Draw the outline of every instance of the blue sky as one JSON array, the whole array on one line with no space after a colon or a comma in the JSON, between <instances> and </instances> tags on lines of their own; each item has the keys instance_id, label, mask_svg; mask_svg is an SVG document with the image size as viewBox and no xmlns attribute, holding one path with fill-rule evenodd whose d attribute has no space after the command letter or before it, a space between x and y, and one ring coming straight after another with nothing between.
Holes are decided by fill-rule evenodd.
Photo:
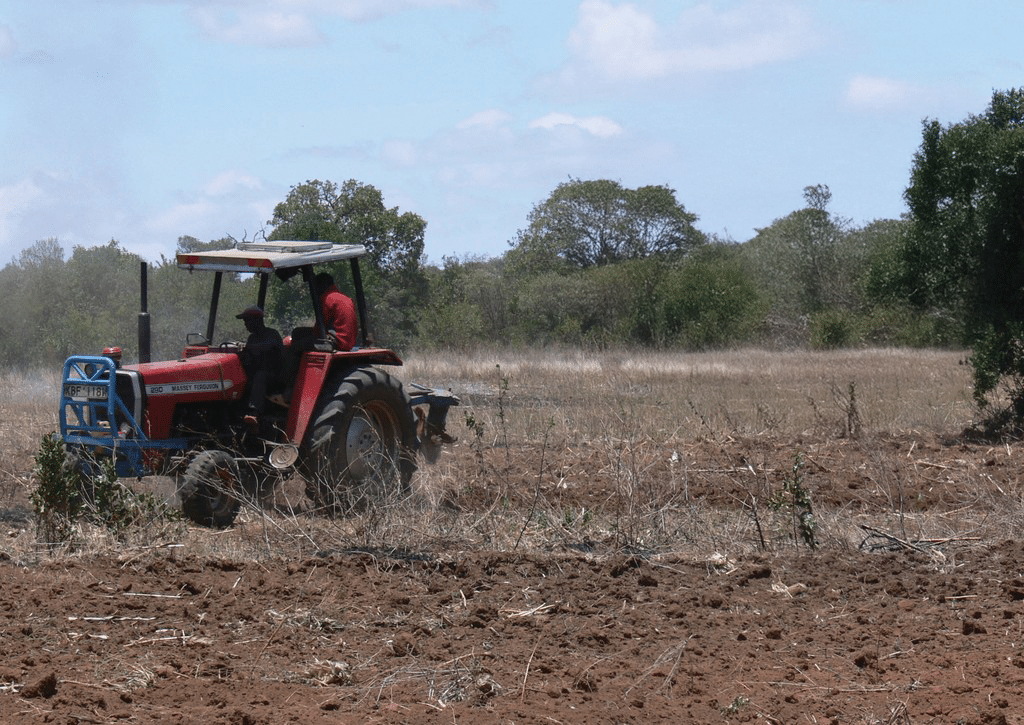
<instances>
[{"instance_id":1,"label":"blue sky","mask_svg":"<svg viewBox=\"0 0 1024 725\"><path fill-rule=\"evenodd\" d=\"M827 183L833 192L832 211L859 224L903 213L902 195L925 117L953 123L984 109L993 91L1024 86L1024 4L1016 0L632 0L0 0L0 266L38 240L56 236L66 247L102 245L112 239L149 260L172 254L179 236L253 238L293 186L309 179L357 180L381 189L387 205L418 213L427 221L426 255L436 263L445 256L502 255L534 206L568 178L610 178L629 186L668 184L704 231L741 241L801 206L804 186Z\"/></svg>"}]
</instances>

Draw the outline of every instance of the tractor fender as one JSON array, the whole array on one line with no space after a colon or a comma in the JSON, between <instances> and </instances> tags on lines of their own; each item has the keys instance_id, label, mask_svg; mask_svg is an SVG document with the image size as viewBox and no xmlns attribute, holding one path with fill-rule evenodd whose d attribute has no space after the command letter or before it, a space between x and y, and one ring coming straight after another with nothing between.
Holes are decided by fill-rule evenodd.
<instances>
[{"instance_id":1,"label":"tractor fender","mask_svg":"<svg viewBox=\"0 0 1024 725\"><path fill-rule=\"evenodd\" d=\"M303 353L293 389L285 434L289 441L297 446L301 446L308 431L314 411L321 398L325 382L329 376L340 372L344 373L357 367L376 365L401 366L402 362L401 358L391 350L380 348L358 348L351 351L307 351Z\"/></svg>"},{"instance_id":2,"label":"tractor fender","mask_svg":"<svg viewBox=\"0 0 1024 725\"><path fill-rule=\"evenodd\" d=\"M293 390L286 428L286 436L294 445L300 445L308 429L311 417L319 399L324 383L331 369L332 353L311 351L303 353Z\"/></svg>"}]
</instances>

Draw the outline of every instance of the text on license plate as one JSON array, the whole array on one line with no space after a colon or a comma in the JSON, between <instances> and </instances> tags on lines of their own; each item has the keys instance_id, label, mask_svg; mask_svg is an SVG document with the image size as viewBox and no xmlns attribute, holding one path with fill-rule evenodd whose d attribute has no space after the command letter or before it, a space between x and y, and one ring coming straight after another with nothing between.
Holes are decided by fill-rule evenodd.
<instances>
[{"instance_id":1,"label":"text on license plate","mask_svg":"<svg viewBox=\"0 0 1024 725\"><path fill-rule=\"evenodd\" d=\"M83 384L66 384L64 387L64 393L65 397L74 398L84 398L96 400L107 400L107 385Z\"/></svg>"}]
</instances>

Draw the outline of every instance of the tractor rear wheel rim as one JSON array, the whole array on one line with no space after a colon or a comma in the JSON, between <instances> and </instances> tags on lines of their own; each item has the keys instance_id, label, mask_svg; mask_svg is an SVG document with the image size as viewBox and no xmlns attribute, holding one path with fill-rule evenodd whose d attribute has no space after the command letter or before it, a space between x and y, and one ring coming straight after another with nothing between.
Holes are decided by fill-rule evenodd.
<instances>
[{"instance_id":1,"label":"tractor rear wheel rim","mask_svg":"<svg viewBox=\"0 0 1024 725\"><path fill-rule=\"evenodd\" d=\"M354 413L347 431L346 444L346 455L349 466L349 473L354 479L385 478L389 469L394 470L396 466L395 457L397 453L396 427L391 413L386 405L375 405L371 404L360 409Z\"/></svg>"}]
</instances>

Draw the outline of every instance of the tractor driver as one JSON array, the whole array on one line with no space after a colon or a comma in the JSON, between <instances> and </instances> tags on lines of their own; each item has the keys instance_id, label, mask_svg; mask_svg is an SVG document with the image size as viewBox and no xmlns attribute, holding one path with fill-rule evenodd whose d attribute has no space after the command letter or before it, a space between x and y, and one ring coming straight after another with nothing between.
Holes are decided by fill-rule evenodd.
<instances>
[{"instance_id":1,"label":"tractor driver","mask_svg":"<svg viewBox=\"0 0 1024 725\"><path fill-rule=\"evenodd\" d=\"M335 350L348 351L355 346L357 338L357 318L355 306L352 300L338 289L331 274L327 272L320 272L314 278L314 288L323 312L325 331Z\"/></svg>"},{"instance_id":2,"label":"tractor driver","mask_svg":"<svg viewBox=\"0 0 1024 725\"><path fill-rule=\"evenodd\" d=\"M283 360L283 344L281 336L276 330L265 325L264 312L259 306L250 306L235 317L244 321L246 329L250 334L240 355L241 361L248 378L248 405L246 422L252 425L256 423L258 416L262 414L265 406L268 384L279 377Z\"/></svg>"}]
</instances>

